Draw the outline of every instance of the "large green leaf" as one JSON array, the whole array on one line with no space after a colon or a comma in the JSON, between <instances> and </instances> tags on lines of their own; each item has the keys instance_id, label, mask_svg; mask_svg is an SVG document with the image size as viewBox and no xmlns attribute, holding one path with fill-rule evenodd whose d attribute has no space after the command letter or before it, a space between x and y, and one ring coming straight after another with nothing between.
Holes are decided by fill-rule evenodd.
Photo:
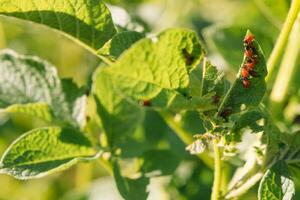
<instances>
[{"instance_id":1,"label":"large green leaf","mask_svg":"<svg viewBox=\"0 0 300 200\"><path fill-rule=\"evenodd\" d=\"M231 116L231 121L234 121L234 123L230 131L232 133L238 133L242 129L246 127L249 127L252 131L253 133L257 133L261 131L262 131L262 127L258 125L258 123L257 122L264 117L261 110L254 108L256 109L252 109L248 110L245 112L240 113L233 116Z\"/></svg>"},{"instance_id":2,"label":"large green leaf","mask_svg":"<svg viewBox=\"0 0 300 200\"><path fill-rule=\"evenodd\" d=\"M281 162L276 163L273 167L266 172L262 180L261 181L259 188L258 197L259 200L291 200L295 194L295 187L287 166L284 162L280 161Z\"/></svg>"},{"instance_id":3,"label":"large green leaf","mask_svg":"<svg viewBox=\"0 0 300 200\"><path fill-rule=\"evenodd\" d=\"M67 168L81 160L88 160L93 158L96 154L95 150L93 149L90 141L82 134L72 129L63 129L59 127L50 127L48 128L39 128L26 133L19 138L7 149L2 158L0 164L0 173L4 173L9 174L19 179L28 179L41 177Z\"/></svg>"},{"instance_id":4,"label":"large green leaf","mask_svg":"<svg viewBox=\"0 0 300 200\"><path fill-rule=\"evenodd\" d=\"M98 54L108 57L112 60L116 60L119 56L133 44L144 37L144 34L138 32L132 31L125 31L117 34L102 47L98 52Z\"/></svg>"},{"instance_id":5,"label":"large green leaf","mask_svg":"<svg viewBox=\"0 0 300 200\"><path fill-rule=\"evenodd\" d=\"M229 67L235 71L238 71L240 66L240 62L243 58L243 54L241 54L241 48L242 46L241 42L241 38L245 35L244 31L247 26L240 26L235 24L235 25L227 27L209 27L205 32L205 38L208 44L208 47L211 53L216 52L221 55L225 62L228 63ZM270 54L273 47L273 41L271 35L268 34L257 28L253 28L256 36L259 40L265 54L268 55ZM246 22L250 22L250 19L247 19ZM258 24L252 23L256 26ZM265 29L262 30L265 31Z\"/></svg>"},{"instance_id":6,"label":"large green leaf","mask_svg":"<svg viewBox=\"0 0 300 200\"><path fill-rule=\"evenodd\" d=\"M26 104L14 104L5 108L3 111L3 112L12 113L24 114L42 119L48 122L51 122L53 119L53 114L48 104L44 103L30 103Z\"/></svg>"},{"instance_id":7,"label":"large green leaf","mask_svg":"<svg viewBox=\"0 0 300 200\"><path fill-rule=\"evenodd\" d=\"M105 5L101 0L25 0L0 0L0 14L34 22L40 24L42 24L62 32L71 38L76 39L90 48L97 50L101 48L104 44L107 41L114 35L116 31L109 11Z\"/></svg>"},{"instance_id":8,"label":"large green leaf","mask_svg":"<svg viewBox=\"0 0 300 200\"><path fill-rule=\"evenodd\" d=\"M0 108L6 112L11 112L24 113L50 121L55 118L58 121L63 121L74 126L83 125L85 118L85 111L86 97L83 90L78 88L72 81L68 79L60 80L58 76L56 68L49 63L36 57L19 55L12 51L5 50L0 52Z\"/></svg>"},{"instance_id":9,"label":"large green leaf","mask_svg":"<svg viewBox=\"0 0 300 200\"><path fill-rule=\"evenodd\" d=\"M192 98L190 92L190 73L197 66L204 55L204 51L196 34L191 31L183 29L170 29L160 34L157 38L150 39L148 38L140 40L129 49L109 68L104 69L102 73L111 78L112 82L119 91L126 96L135 101L151 101L151 106L156 108L191 109L209 109L210 99L209 95L203 98Z\"/></svg>"},{"instance_id":10,"label":"large green leaf","mask_svg":"<svg viewBox=\"0 0 300 200\"><path fill-rule=\"evenodd\" d=\"M245 110L250 107L256 107L261 101L265 93L266 89L265 76L266 78L267 72L266 63L265 58L261 49L257 41L255 40L252 42L256 52L257 58L256 57L257 63L255 64L254 71L257 76L250 76L249 81L250 85L247 89L243 85L243 80L241 74L243 67L246 62L246 57L245 55L240 69L237 75L236 79L231 87L227 93L224 99L219 108L218 113L221 116L226 117L231 114L238 113ZM245 36L251 34L249 30ZM241 53L242 55L242 50Z\"/></svg>"},{"instance_id":11,"label":"large green leaf","mask_svg":"<svg viewBox=\"0 0 300 200\"><path fill-rule=\"evenodd\" d=\"M149 183L149 178L142 176L141 177L136 179L132 179L125 177L122 176L120 168L117 162L118 161L114 161L113 166L113 170L114 176L117 186L118 189L120 193L125 200L146 200L148 196L147 187Z\"/></svg>"},{"instance_id":12,"label":"large green leaf","mask_svg":"<svg viewBox=\"0 0 300 200\"><path fill-rule=\"evenodd\" d=\"M300 167L300 131L298 131L292 134L284 134L285 139L287 144L285 149L282 151L285 153L284 156L285 161L289 164L297 166L299 169Z\"/></svg>"},{"instance_id":13,"label":"large green leaf","mask_svg":"<svg viewBox=\"0 0 300 200\"><path fill-rule=\"evenodd\" d=\"M178 157L173 153L169 150L149 150L144 153L141 158L143 162L141 169L145 174L152 176L168 175L172 175L176 169L179 164L180 161Z\"/></svg>"},{"instance_id":14,"label":"large green leaf","mask_svg":"<svg viewBox=\"0 0 300 200\"><path fill-rule=\"evenodd\" d=\"M97 112L99 116L105 133L107 137L108 143L111 147L116 146L125 138L127 133L132 133L139 123L141 123L143 118L143 112L139 106L134 104L123 97L116 86L112 84L111 77L107 76L103 72L102 74L103 69L99 68L95 73L93 85L93 94L94 94L97 106Z\"/></svg>"}]
</instances>

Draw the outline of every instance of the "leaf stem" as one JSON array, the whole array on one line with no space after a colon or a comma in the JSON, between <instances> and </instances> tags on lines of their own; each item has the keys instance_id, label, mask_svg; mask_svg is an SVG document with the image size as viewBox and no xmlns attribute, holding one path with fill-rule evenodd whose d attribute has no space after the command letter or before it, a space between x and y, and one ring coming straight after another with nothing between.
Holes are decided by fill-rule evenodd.
<instances>
[{"instance_id":1,"label":"leaf stem","mask_svg":"<svg viewBox=\"0 0 300 200\"><path fill-rule=\"evenodd\" d=\"M102 157L99 158L99 160L102 165L112 177L113 174L113 169L112 165L109 160L108 160L102 156Z\"/></svg>"},{"instance_id":2,"label":"leaf stem","mask_svg":"<svg viewBox=\"0 0 300 200\"><path fill-rule=\"evenodd\" d=\"M297 58L299 54L300 50L300 11L291 33L289 39L279 70L278 74L275 81L273 89L271 93L270 99L271 101L271 105L273 108L277 108L277 110L281 110L282 105L284 102L288 93L288 91L292 82L293 77L295 73L297 65Z\"/></svg>"},{"instance_id":3,"label":"leaf stem","mask_svg":"<svg viewBox=\"0 0 300 200\"><path fill-rule=\"evenodd\" d=\"M219 144L218 143L217 139L213 139L214 160L214 179L212 193L211 200L219 200L220 198L221 191L222 177L222 166L221 155L221 151L217 144Z\"/></svg>"},{"instance_id":4,"label":"leaf stem","mask_svg":"<svg viewBox=\"0 0 300 200\"><path fill-rule=\"evenodd\" d=\"M6 47L6 39L3 26L2 22L0 20L0 47L1 49Z\"/></svg>"},{"instance_id":5,"label":"leaf stem","mask_svg":"<svg viewBox=\"0 0 300 200\"><path fill-rule=\"evenodd\" d=\"M267 77L266 80L269 81L272 77L275 70L276 64L278 63L281 56L284 51L284 48L287 42L294 23L297 17L298 13L300 9L300 0L293 0L291 4L291 6L285 21L282 29L278 37L274 47L270 56L267 63L268 71L269 72Z\"/></svg>"},{"instance_id":6,"label":"leaf stem","mask_svg":"<svg viewBox=\"0 0 300 200\"><path fill-rule=\"evenodd\" d=\"M236 189L231 191L226 195L225 199L230 199L235 198L245 193L252 187L262 178L264 174L262 173L258 173L256 174L250 178L245 182L244 182L242 186Z\"/></svg>"},{"instance_id":7,"label":"leaf stem","mask_svg":"<svg viewBox=\"0 0 300 200\"><path fill-rule=\"evenodd\" d=\"M110 60L104 56L99 54L96 53L98 52L94 52L96 56L98 56L102 61L108 65L112 65L114 62Z\"/></svg>"},{"instance_id":8,"label":"leaf stem","mask_svg":"<svg viewBox=\"0 0 300 200\"><path fill-rule=\"evenodd\" d=\"M202 79L201 83L200 92L201 96L203 96L203 92L204 82L206 72L207 64L207 57L204 57L203 61L202 74Z\"/></svg>"},{"instance_id":9,"label":"leaf stem","mask_svg":"<svg viewBox=\"0 0 300 200\"><path fill-rule=\"evenodd\" d=\"M173 115L165 111L164 111L159 112L159 113L167 124L175 133L186 145L188 145L194 142L192 135L187 132L181 127L179 123L175 121ZM197 154L198 158L200 158L209 168L213 169L213 167L214 167L212 158L209 156L208 152L204 152L200 154Z\"/></svg>"}]
</instances>

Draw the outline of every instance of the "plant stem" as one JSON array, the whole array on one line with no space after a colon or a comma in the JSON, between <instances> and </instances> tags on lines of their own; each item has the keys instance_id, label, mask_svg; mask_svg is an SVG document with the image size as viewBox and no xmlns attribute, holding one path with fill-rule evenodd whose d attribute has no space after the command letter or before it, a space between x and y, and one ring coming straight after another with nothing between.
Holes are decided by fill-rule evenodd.
<instances>
[{"instance_id":1,"label":"plant stem","mask_svg":"<svg viewBox=\"0 0 300 200\"><path fill-rule=\"evenodd\" d=\"M221 151L217 144L219 144L218 143L217 139L213 139L214 158L214 179L212 193L211 200L218 200L220 199L222 179L222 166L221 155Z\"/></svg>"},{"instance_id":2,"label":"plant stem","mask_svg":"<svg viewBox=\"0 0 300 200\"><path fill-rule=\"evenodd\" d=\"M203 96L203 90L205 77L206 73L207 63L207 57L204 57L203 61L202 74L202 79L201 83L200 92L201 96Z\"/></svg>"},{"instance_id":3,"label":"plant stem","mask_svg":"<svg viewBox=\"0 0 300 200\"><path fill-rule=\"evenodd\" d=\"M281 110L283 104L285 100L292 81L294 75L296 70L297 64L297 58L299 54L300 50L300 13L299 11L298 17L295 23L291 33L289 39L279 70L278 74L275 81L273 89L270 96L271 104L272 108L277 108L277 110Z\"/></svg>"},{"instance_id":4,"label":"plant stem","mask_svg":"<svg viewBox=\"0 0 300 200\"><path fill-rule=\"evenodd\" d=\"M110 161L105 158L101 157L100 156L99 160L102 165L112 177L113 175L113 169L112 164L109 162Z\"/></svg>"},{"instance_id":5,"label":"plant stem","mask_svg":"<svg viewBox=\"0 0 300 200\"><path fill-rule=\"evenodd\" d=\"M269 58L267 63L268 71L267 81L269 81L272 77L275 70L276 65L279 61L280 58L282 54L292 28L297 16L300 9L300 0L293 0L291 4L291 6L285 21L281 33L280 31L279 37L278 37L272 52Z\"/></svg>"},{"instance_id":6,"label":"plant stem","mask_svg":"<svg viewBox=\"0 0 300 200\"><path fill-rule=\"evenodd\" d=\"M115 63L104 56L96 53L94 54L99 57L102 61L108 65L113 65L111 64Z\"/></svg>"},{"instance_id":7,"label":"plant stem","mask_svg":"<svg viewBox=\"0 0 300 200\"><path fill-rule=\"evenodd\" d=\"M252 187L263 177L264 173L258 173L256 174L250 178L245 182L244 182L242 186L236 189L231 191L226 195L225 199L229 199L236 198L241 195L244 194Z\"/></svg>"},{"instance_id":8,"label":"plant stem","mask_svg":"<svg viewBox=\"0 0 300 200\"><path fill-rule=\"evenodd\" d=\"M161 111L160 114L169 127L173 130L178 137L187 145L188 145L194 142L194 141L193 137L182 128L178 122L176 122L171 114L167 112ZM213 169L213 165L214 166L212 158L209 156L208 152L204 152L196 155L210 168Z\"/></svg>"},{"instance_id":9,"label":"plant stem","mask_svg":"<svg viewBox=\"0 0 300 200\"><path fill-rule=\"evenodd\" d=\"M0 20L0 47L1 49L6 47L6 39L4 31L2 22Z\"/></svg>"}]
</instances>

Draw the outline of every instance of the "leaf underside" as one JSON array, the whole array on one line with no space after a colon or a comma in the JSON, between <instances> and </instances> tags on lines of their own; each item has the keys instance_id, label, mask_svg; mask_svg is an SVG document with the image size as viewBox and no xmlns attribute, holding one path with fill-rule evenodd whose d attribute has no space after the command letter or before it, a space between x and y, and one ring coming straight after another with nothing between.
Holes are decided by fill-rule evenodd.
<instances>
[{"instance_id":1,"label":"leaf underside","mask_svg":"<svg viewBox=\"0 0 300 200\"><path fill-rule=\"evenodd\" d=\"M58 76L56 68L49 63L36 57L19 55L11 50L4 50L0 52L0 108L6 112L19 113L27 114L32 116L41 118L47 121L51 121L53 119L60 120L73 126L81 126L84 124L85 120L84 116L86 104L86 98L83 89L78 88L76 84L69 79L60 80Z\"/></svg>"},{"instance_id":2,"label":"leaf underside","mask_svg":"<svg viewBox=\"0 0 300 200\"><path fill-rule=\"evenodd\" d=\"M275 164L272 168L267 171L262 179L259 187L258 198L260 200L292 200L295 193L295 187L287 166L283 161L279 161L279 162Z\"/></svg>"}]
</instances>

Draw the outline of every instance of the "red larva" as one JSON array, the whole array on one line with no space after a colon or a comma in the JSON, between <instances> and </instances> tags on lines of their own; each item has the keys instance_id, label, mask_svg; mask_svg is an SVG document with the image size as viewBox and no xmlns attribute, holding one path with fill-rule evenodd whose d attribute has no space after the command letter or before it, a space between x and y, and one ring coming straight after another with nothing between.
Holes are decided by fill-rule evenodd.
<instances>
[{"instance_id":1,"label":"red larva","mask_svg":"<svg viewBox=\"0 0 300 200\"><path fill-rule=\"evenodd\" d=\"M249 33L251 34L249 34L244 38L244 42L245 44L249 44L252 43L255 38L253 34Z\"/></svg>"},{"instance_id":2,"label":"red larva","mask_svg":"<svg viewBox=\"0 0 300 200\"><path fill-rule=\"evenodd\" d=\"M246 78L244 78L242 79L243 87L247 89L248 88L250 87L250 81Z\"/></svg>"},{"instance_id":3,"label":"red larva","mask_svg":"<svg viewBox=\"0 0 300 200\"><path fill-rule=\"evenodd\" d=\"M257 62L257 58L255 46L254 47L253 42L255 38L253 34L249 33L244 39L245 52L244 52L246 59L246 61L243 66L241 70L242 84L244 88L249 88L250 86L250 77L258 77L258 74L254 71L255 65Z\"/></svg>"},{"instance_id":4,"label":"red larva","mask_svg":"<svg viewBox=\"0 0 300 200\"><path fill-rule=\"evenodd\" d=\"M247 50L245 52L245 56L248 58L250 58L254 55L253 54L252 50Z\"/></svg>"},{"instance_id":5,"label":"red larva","mask_svg":"<svg viewBox=\"0 0 300 200\"><path fill-rule=\"evenodd\" d=\"M255 63L253 62L247 62L245 65L245 67L249 70L253 70L255 65Z\"/></svg>"},{"instance_id":6,"label":"red larva","mask_svg":"<svg viewBox=\"0 0 300 200\"><path fill-rule=\"evenodd\" d=\"M248 78L249 76L249 71L245 68L243 67L241 71L241 76L244 78Z\"/></svg>"}]
</instances>

